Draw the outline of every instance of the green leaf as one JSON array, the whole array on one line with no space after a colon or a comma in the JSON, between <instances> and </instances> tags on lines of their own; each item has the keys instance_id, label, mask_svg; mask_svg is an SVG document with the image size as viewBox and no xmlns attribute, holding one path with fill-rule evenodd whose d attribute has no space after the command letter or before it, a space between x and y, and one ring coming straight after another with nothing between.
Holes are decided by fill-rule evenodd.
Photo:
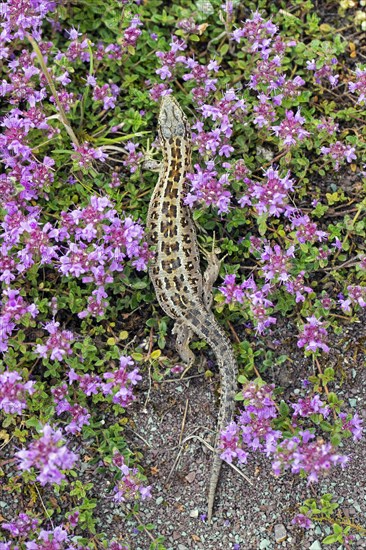
<instances>
[{"instance_id":1,"label":"green leaf","mask_svg":"<svg viewBox=\"0 0 366 550\"><path fill-rule=\"evenodd\" d=\"M338 524L336 523L332 525L333 530L335 535L343 534L343 528Z\"/></svg>"},{"instance_id":2,"label":"green leaf","mask_svg":"<svg viewBox=\"0 0 366 550\"><path fill-rule=\"evenodd\" d=\"M243 401L244 399L242 392L238 392L235 396L235 398L234 396L235 401Z\"/></svg>"},{"instance_id":3,"label":"green leaf","mask_svg":"<svg viewBox=\"0 0 366 550\"><path fill-rule=\"evenodd\" d=\"M279 408L281 416L288 416L290 411L289 406L282 400L280 403Z\"/></svg>"},{"instance_id":4,"label":"green leaf","mask_svg":"<svg viewBox=\"0 0 366 550\"><path fill-rule=\"evenodd\" d=\"M322 542L323 544L328 545L338 542L342 542L337 535L332 534L324 538Z\"/></svg>"}]
</instances>

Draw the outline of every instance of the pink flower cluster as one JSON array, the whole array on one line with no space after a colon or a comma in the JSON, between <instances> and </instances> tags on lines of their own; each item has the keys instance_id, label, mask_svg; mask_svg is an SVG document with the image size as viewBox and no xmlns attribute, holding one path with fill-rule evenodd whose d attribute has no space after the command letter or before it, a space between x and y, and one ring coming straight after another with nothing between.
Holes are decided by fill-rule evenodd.
<instances>
[{"instance_id":1,"label":"pink flower cluster","mask_svg":"<svg viewBox=\"0 0 366 550\"><path fill-rule=\"evenodd\" d=\"M59 485L65 476L62 470L67 470L73 468L74 464L78 460L78 456L67 448L63 443L61 430L54 431L50 425L44 425L42 432L42 436L37 440L33 440L30 444L28 448L14 453L19 462L19 469L24 470L28 470L33 467L40 471L37 477L42 486L48 483L54 483Z\"/></svg>"},{"instance_id":2,"label":"pink flower cluster","mask_svg":"<svg viewBox=\"0 0 366 550\"><path fill-rule=\"evenodd\" d=\"M347 288L348 298L342 297L339 301L341 307L344 312L351 312L351 306L358 306L362 308L366 308L366 287L358 285L349 285Z\"/></svg>"},{"instance_id":3,"label":"pink flower cluster","mask_svg":"<svg viewBox=\"0 0 366 550\"><path fill-rule=\"evenodd\" d=\"M195 164L195 173L187 173L187 178L191 183L191 189L185 199L185 203L191 206L197 202L202 202L207 206L213 205L217 207L219 213L228 212L231 193L225 188L228 184L228 176L225 174L219 177L213 161L208 161L206 164L206 168L202 169L199 164Z\"/></svg>"},{"instance_id":4,"label":"pink flower cluster","mask_svg":"<svg viewBox=\"0 0 366 550\"><path fill-rule=\"evenodd\" d=\"M186 175L191 183L191 189L186 198L186 203L191 206L197 202L203 201L206 206L214 205L218 208L219 214L229 210L231 195L227 188L229 182L228 171L232 167L228 161L221 162L221 166L226 171L219 177L218 168L211 157L215 155L228 159L234 151L229 141L233 131L233 120L241 121L246 109L245 104L233 90L228 90L221 99L215 101L214 105L203 104L201 110L204 119L211 118L215 127L209 131L205 131L203 121L198 121L193 125L192 140L198 147L200 153L205 157L209 156L210 160L206 161L206 168L202 168L199 164L194 164L195 172Z\"/></svg>"},{"instance_id":5,"label":"pink flower cluster","mask_svg":"<svg viewBox=\"0 0 366 550\"><path fill-rule=\"evenodd\" d=\"M3 300L1 301L0 320L0 351L3 352L7 351L8 347L8 340L17 324L20 324L23 318L28 314L31 318L35 318L38 314L38 310L35 304L28 304L20 294L20 291L9 288L4 290L3 291Z\"/></svg>"},{"instance_id":6,"label":"pink flower cluster","mask_svg":"<svg viewBox=\"0 0 366 550\"><path fill-rule=\"evenodd\" d=\"M280 138L285 148L288 148L295 145L311 134L302 127L306 119L300 115L300 110L298 110L295 115L292 111L286 110L285 115L285 119L278 125L272 126L272 130L273 130L276 136Z\"/></svg>"},{"instance_id":7,"label":"pink flower cluster","mask_svg":"<svg viewBox=\"0 0 366 550\"><path fill-rule=\"evenodd\" d=\"M304 324L302 331L299 336L297 343L298 347L305 347L305 350L309 352L315 352L320 349L327 353L329 352L329 347L326 343L328 336L328 334L323 322L318 319L313 315L313 316L307 318L308 323Z\"/></svg>"},{"instance_id":8,"label":"pink flower cluster","mask_svg":"<svg viewBox=\"0 0 366 550\"><path fill-rule=\"evenodd\" d=\"M244 183L246 183L248 190L244 196L239 199L239 203L241 207L249 205L253 206L255 211L260 215L265 214L277 217L286 212L292 210L288 205L289 193L294 191L294 182L290 177L289 172L281 178L278 171L271 167L264 173L265 179L260 182L254 182L248 178L244 178Z\"/></svg>"},{"instance_id":9,"label":"pink flower cluster","mask_svg":"<svg viewBox=\"0 0 366 550\"><path fill-rule=\"evenodd\" d=\"M236 458L240 462L246 462L250 451L259 451L271 457L273 470L276 476L287 470L297 474L301 472L307 474L309 483L318 481L320 472L328 470L331 466L338 465L343 467L349 460L347 456L338 455L331 444L315 438L313 427L307 428L305 423L310 424L313 415L320 415L325 419L330 415L330 409L317 395L300 398L297 403L292 404L293 412L291 416L291 425L295 433L290 438L274 427L279 416L278 408L273 397L274 385L264 385L254 382L249 382L243 389L244 408L236 420L229 424L221 434L220 442L221 458L229 462ZM340 415L337 423L341 422L344 430L350 430L354 437L361 438L362 424L358 415Z\"/></svg>"},{"instance_id":10,"label":"pink flower cluster","mask_svg":"<svg viewBox=\"0 0 366 550\"><path fill-rule=\"evenodd\" d=\"M27 406L26 399L26 395L32 395L35 391L34 387L35 383L34 381L23 382L23 379L17 371L4 371L0 376L0 409L9 414L21 414Z\"/></svg>"},{"instance_id":11,"label":"pink flower cluster","mask_svg":"<svg viewBox=\"0 0 366 550\"><path fill-rule=\"evenodd\" d=\"M362 69L358 67L355 72L356 78L355 82L349 82L349 89L352 93L356 93L358 96L358 103L364 103L366 96L366 69Z\"/></svg>"},{"instance_id":12,"label":"pink flower cluster","mask_svg":"<svg viewBox=\"0 0 366 550\"><path fill-rule=\"evenodd\" d=\"M290 246L286 251L282 250L280 246L276 244L272 248L269 244L265 244L260 256L260 260L262 264L262 268L265 279L272 282L281 283L287 282L290 278L289 272L292 268L292 264L290 259L294 257L294 246Z\"/></svg>"},{"instance_id":13,"label":"pink flower cluster","mask_svg":"<svg viewBox=\"0 0 366 550\"><path fill-rule=\"evenodd\" d=\"M110 200L106 198L91 197L90 203L87 207L61 213L62 224L59 229L53 228L50 234L59 245L62 251L59 255L59 269L61 273L69 277L81 277L83 283L92 283L96 286L88 300L88 307L78 314L82 318L88 315L103 315L108 303L108 296L105 289L106 284L113 282L115 274L123 271L126 260L131 260L134 267L138 270L145 270L150 256L147 241L143 242L144 232L141 225L135 222L130 218L120 219Z\"/></svg>"},{"instance_id":14,"label":"pink flower cluster","mask_svg":"<svg viewBox=\"0 0 366 550\"><path fill-rule=\"evenodd\" d=\"M225 297L225 302L228 303L236 302L243 303L245 299L248 303L256 328L259 333L263 333L269 326L276 323L276 319L270 315L273 304L268 298L271 288L270 284L264 284L261 289L257 285L252 277L240 284L235 283L236 276L232 274L225 276L223 283L219 288L219 289Z\"/></svg>"},{"instance_id":15,"label":"pink flower cluster","mask_svg":"<svg viewBox=\"0 0 366 550\"><path fill-rule=\"evenodd\" d=\"M86 169L91 166L92 166L93 160L97 160L101 162L106 162L107 156L101 148L96 149L89 145L88 142L84 142L83 144L79 146L72 144L75 151L76 152L71 155L71 159L77 163L79 167Z\"/></svg>"},{"instance_id":16,"label":"pink flower cluster","mask_svg":"<svg viewBox=\"0 0 366 550\"><path fill-rule=\"evenodd\" d=\"M315 80L319 84L321 84L323 80L328 80L332 87L335 87L338 83L339 78L339 74L335 74L334 71L335 66L338 64L338 60L334 57L327 59L325 55L324 59L319 59L318 61L312 60L307 62L306 67L309 71L313 71Z\"/></svg>"},{"instance_id":17,"label":"pink flower cluster","mask_svg":"<svg viewBox=\"0 0 366 550\"><path fill-rule=\"evenodd\" d=\"M62 361L67 355L72 355L71 342L73 342L75 338L72 332L67 330L59 330L60 323L53 321L51 321L45 324L45 328L50 335L44 343L45 344L37 344L35 351L41 358L50 358L51 361L55 360Z\"/></svg>"},{"instance_id":18,"label":"pink flower cluster","mask_svg":"<svg viewBox=\"0 0 366 550\"><path fill-rule=\"evenodd\" d=\"M23 39L26 32L31 32L36 39L40 39L40 28L45 17L49 12L54 10L57 2L48 0L9 0L0 4L0 15L4 21L0 24L3 28L3 40L11 41L17 38Z\"/></svg>"},{"instance_id":19,"label":"pink flower cluster","mask_svg":"<svg viewBox=\"0 0 366 550\"><path fill-rule=\"evenodd\" d=\"M69 531L76 526L75 520L78 514L69 515L68 524L54 527L50 530L40 529L40 523L39 519L31 517L29 514L21 513L13 521L1 524L2 529L9 531L9 535L15 539L21 538L21 542L29 550L88 550L87 547L71 542L75 538L70 535ZM0 550L17 550L21 547L13 544L17 541L11 542L4 541L0 546ZM121 546L117 545L114 550L126 550Z\"/></svg>"},{"instance_id":20,"label":"pink flower cluster","mask_svg":"<svg viewBox=\"0 0 366 550\"><path fill-rule=\"evenodd\" d=\"M355 147L351 147L350 145L346 145L340 141L336 141L336 142L329 145L329 147L324 146L320 148L322 154L331 158L334 165L334 170L338 171L342 162L345 160L350 163L357 158L355 152Z\"/></svg>"},{"instance_id":21,"label":"pink flower cluster","mask_svg":"<svg viewBox=\"0 0 366 550\"><path fill-rule=\"evenodd\" d=\"M139 369L135 368L131 371L127 367L133 367L134 363L130 356L121 356L119 362L119 368L114 371L104 373L102 377L96 374L89 373L81 375L77 374L74 369L71 368L68 375L70 385L77 381L80 390L87 396L96 395L100 392L105 396L111 395L113 403L117 404L124 408L130 405L136 398L133 392L134 387L142 378L139 373ZM73 413L66 398L68 386L64 385L53 390L54 399L57 404L57 412L60 414L65 411ZM85 418L87 411L81 409L77 412ZM106 380L104 383L103 378Z\"/></svg>"},{"instance_id":22,"label":"pink flower cluster","mask_svg":"<svg viewBox=\"0 0 366 550\"><path fill-rule=\"evenodd\" d=\"M103 102L103 109L106 110L110 109L114 109L116 105L116 101L119 93L119 87L115 84L104 84L101 86L98 85L95 78L93 76L89 75L87 79L88 84L93 87L93 100L97 102Z\"/></svg>"},{"instance_id":23,"label":"pink flower cluster","mask_svg":"<svg viewBox=\"0 0 366 550\"><path fill-rule=\"evenodd\" d=\"M308 474L308 483L314 482L318 481L320 472L329 470L332 466L339 465L343 468L349 460L349 457L336 454L333 447L330 443L326 443L319 439L312 441L316 436L307 430L300 431L298 435L288 439L284 439L278 447L274 455L273 470L276 475L280 475L283 471L288 470L295 474L302 472Z\"/></svg>"},{"instance_id":24,"label":"pink flower cluster","mask_svg":"<svg viewBox=\"0 0 366 550\"><path fill-rule=\"evenodd\" d=\"M123 162L123 166L129 167L131 173L134 173L137 169L140 163L143 158L143 152L137 152L137 148L139 147L139 144L128 141L125 146L125 148L127 151L127 156Z\"/></svg>"},{"instance_id":25,"label":"pink flower cluster","mask_svg":"<svg viewBox=\"0 0 366 550\"><path fill-rule=\"evenodd\" d=\"M126 463L122 454L116 452L113 458L113 463L120 471L122 476L118 484L114 489L115 494L113 499L118 502L133 501L139 499L144 500L151 497L151 486L144 486L141 481L137 467L130 468Z\"/></svg>"},{"instance_id":26,"label":"pink flower cluster","mask_svg":"<svg viewBox=\"0 0 366 550\"><path fill-rule=\"evenodd\" d=\"M28 535L32 535L35 530L39 524L39 520L28 515L24 513L20 513L18 517L14 521L6 523L1 524L2 529L9 531L10 535L13 537L27 537Z\"/></svg>"},{"instance_id":27,"label":"pink flower cluster","mask_svg":"<svg viewBox=\"0 0 366 550\"><path fill-rule=\"evenodd\" d=\"M217 79L212 77L211 73L216 73L219 69L218 63L212 60L207 66L201 64L192 57L186 56L181 53L188 47L186 41L173 35L170 45L170 50L166 52L159 51L155 53L163 65L155 71L162 80L173 80L178 69L183 67L185 73L182 78L186 81L192 81L197 85L191 89L192 95L199 104L203 103L204 99L211 92L216 90ZM155 85L152 89L151 94L156 101L160 95L167 91L167 86Z\"/></svg>"},{"instance_id":28,"label":"pink flower cluster","mask_svg":"<svg viewBox=\"0 0 366 550\"><path fill-rule=\"evenodd\" d=\"M311 221L310 217L306 214L302 214L296 210L291 216L291 229L295 231L295 236L298 242L302 244L307 243L321 242L327 239L329 234L324 231L320 230L319 231L316 222Z\"/></svg>"}]
</instances>

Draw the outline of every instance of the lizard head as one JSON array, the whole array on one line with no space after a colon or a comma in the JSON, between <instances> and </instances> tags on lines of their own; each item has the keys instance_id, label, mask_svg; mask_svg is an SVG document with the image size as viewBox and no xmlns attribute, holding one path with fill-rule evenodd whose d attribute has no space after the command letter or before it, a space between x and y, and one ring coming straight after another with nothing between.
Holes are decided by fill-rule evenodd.
<instances>
[{"instance_id":1,"label":"lizard head","mask_svg":"<svg viewBox=\"0 0 366 550\"><path fill-rule=\"evenodd\" d=\"M162 139L168 140L177 137L188 137L190 132L189 124L185 115L178 103L171 95L162 96L160 107L158 122L159 133Z\"/></svg>"}]
</instances>

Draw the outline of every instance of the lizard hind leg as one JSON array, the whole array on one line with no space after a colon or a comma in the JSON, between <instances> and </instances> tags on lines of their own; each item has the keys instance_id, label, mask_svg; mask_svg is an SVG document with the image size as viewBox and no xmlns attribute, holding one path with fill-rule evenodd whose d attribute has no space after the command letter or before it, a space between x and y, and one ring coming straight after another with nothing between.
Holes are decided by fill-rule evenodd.
<instances>
[{"instance_id":1,"label":"lizard hind leg","mask_svg":"<svg viewBox=\"0 0 366 550\"><path fill-rule=\"evenodd\" d=\"M192 330L185 324L184 320L177 319L175 323L173 328L172 333L176 335L176 341L175 343L176 349L183 362L187 365L181 377L183 378L188 371L193 365L195 360L195 356L191 349L189 348L189 344L192 338L193 334Z\"/></svg>"},{"instance_id":2,"label":"lizard hind leg","mask_svg":"<svg viewBox=\"0 0 366 550\"><path fill-rule=\"evenodd\" d=\"M215 238L213 238L212 248L210 252L206 250L201 250L203 255L207 262L207 267L203 275L203 301L207 311L210 311L212 306L213 298L212 290L213 286L216 281L219 274L221 263L225 257L220 259L219 259L217 255L220 251L218 248L215 248Z\"/></svg>"}]
</instances>

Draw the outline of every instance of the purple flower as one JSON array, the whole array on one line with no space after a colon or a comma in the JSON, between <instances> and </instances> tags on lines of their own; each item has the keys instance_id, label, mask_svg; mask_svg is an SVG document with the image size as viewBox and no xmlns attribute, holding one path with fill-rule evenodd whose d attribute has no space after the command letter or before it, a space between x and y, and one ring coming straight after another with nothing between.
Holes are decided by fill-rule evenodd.
<instances>
[{"instance_id":1,"label":"purple flower","mask_svg":"<svg viewBox=\"0 0 366 550\"><path fill-rule=\"evenodd\" d=\"M263 19L259 12L252 13L252 18L245 21L242 27L235 30L232 34L232 38L238 43L245 39L250 46L250 51L254 52L267 50L269 43L269 38L273 36L277 31L277 27L271 21L267 21Z\"/></svg>"},{"instance_id":2,"label":"purple flower","mask_svg":"<svg viewBox=\"0 0 366 550\"><path fill-rule=\"evenodd\" d=\"M144 486L141 481L141 476L140 476L137 468L132 468L127 465L123 456L119 453L115 453L113 460L113 464L118 467L122 474L122 477L117 485L114 489L115 494L113 498L118 502L133 501L139 499L144 500L151 497L151 486Z\"/></svg>"},{"instance_id":3,"label":"purple flower","mask_svg":"<svg viewBox=\"0 0 366 550\"><path fill-rule=\"evenodd\" d=\"M339 124L334 121L334 119L330 118L323 117L321 120L321 123L318 124L317 127L319 130L323 130L327 135L332 135L338 132L339 130Z\"/></svg>"},{"instance_id":4,"label":"purple flower","mask_svg":"<svg viewBox=\"0 0 366 550\"><path fill-rule=\"evenodd\" d=\"M75 339L73 334L71 331L63 330L59 330L60 323L52 321L45 325L45 328L48 332L50 336L47 339L44 344L37 344L35 351L40 357L47 358L47 357L51 360L63 361L64 357L73 353L70 344Z\"/></svg>"},{"instance_id":5,"label":"purple flower","mask_svg":"<svg viewBox=\"0 0 366 550\"><path fill-rule=\"evenodd\" d=\"M309 517L303 514L297 514L292 520L291 524L297 525L305 529L308 529L313 527L313 525Z\"/></svg>"},{"instance_id":6,"label":"purple flower","mask_svg":"<svg viewBox=\"0 0 366 550\"><path fill-rule=\"evenodd\" d=\"M138 39L142 32L138 27L142 25L138 15L134 15L132 19L129 27L124 31L122 45L123 49L128 51L128 47L135 47Z\"/></svg>"},{"instance_id":7,"label":"purple flower","mask_svg":"<svg viewBox=\"0 0 366 550\"><path fill-rule=\"evenodd\" d=\"M72 420L65 426L65 432L74 434L80 432L83 425L88 425L90 416L88 410L77 403L71 405L66 398L68 394L68 387L66 383L61 386L51 388L51 392L53 396L56 406L56 413L59 415L66 412L72 416ZM81 377L76 378L80 379Z\"/></svg>"},{"instance_id":8,"label":"purple flower","mask_svg":"<svg viewBox=\"0 0 366 550\"><path fill-rule=\"evenodd\" d=\"M234 422L232 422L221 432L220 437L220 449L223 449L219 457L229 463L232 463L233 459L238 458L239 463L246 463L248 454L238 445L239 439L239 429L238 425Z\"/></svg>"},{"instance_id":9,"label":"purple flower","mask_svg":"<svg viewBox=\"0 0 366 550\"><path fill-rule=\"evenodd\" d=\"M350 163L357 158L355 154L355 147L347 146L343 143L338 141L332 144L327 147L323 146L321 149L321 153L324 155L328 155L332 158L334 165L334 170L338 171L341 163L345 160Z\"/></svg>"},{"instance_id":10,"label":"purple flower","mask_svg":"<svg viewBox=\"0 0 366 550\"><path fill-rule=\"evenodd\" d=\"M225 302L228 303L236 302L243 303L244 299L248 301L251 313L254 319L257 331L261 333L272 324L276 324L276 319L270 316L267 309L273 307L273 303L267 298L267 296L271 288L268 284L259 289L253 279L251 278L239 285L235 283L235 275L226 275L223 285L219 289L225 297Z\"/></svg>"},{"instance_id":11,"label":"purple flower","mask_svg":"<svg viewBox=\"0 0 366 550\"><path fill-rule=\"evenodd\" d=\"M364 308L366 307L366 288L359 285L350 285L347 287L348 297L347 299L342 296L339 302L343 311L347 312L351 312L351 306L358 306Z\"/></svg>"},{"instance_id":12,"label":"purple flower","mask_svg":"<svg viewBox=\"0 0 366 550\"><path fill-rule=\"evenodd\" d=\"M293 417L299 417L297 416L305 417L309 417L313 414L322 414L324 418L328 417L330 413L330 409L326 404L321 401L319 395L316 395L312 397L301 398L295 403L291 405L294 410Z\"/></svg>"},{"instance_id":13,"label":"purple flower","mask_svg":"<svg viewBox=\"0 0 366 550\"><path fill-rule=\"evenodd\" d=\"M139 144L128 141L125 146L125 148L128 152L128 155L123 162L123 165L129 167L131 173L134 173L137 169L143 157L143 153L141 152L137 152L137 148L139 147Z\"/></svg>"},{"instance_id":14,"label":"purple flower","mask_svg":"<svg viewBox=\"0 0 366 550\"><path fill-rule=\"evenodd\" d=\"M119 93L119 87L114 84L104 84L103 86L99 86L95 84L93 91L93 101L103 101L103 110L114 109L116 102L117 97Z\"/></svg>"},{"instance_id":15,"label":"purple flower","mask_svg":"<svg viewBox=\"0 0 366 550\"><path fill-rule=\"evenodd\" d=\"M69 536L66 530L62 526L58 526L52 530L48 531L42 529L39 534L39 540L43 541L42 546L37 546L37 548L50 548L52 543L52 549L57 550L63 547L65 542L69 540Z\"/></svg>"},{"instance_id":16,"label":"purple flower","mask_svg":"<svg viewBox=\"0 0 366 550\"><path fill-rule=\"evenodd\" d=\"M83 375L79 375L75 374L71 368L69 374L70 384L76 379L79 383L79 387L86 396L97 395L100 390L102 386L102 380L100 376L96 374L92 373L87 373Z\"/></svg>"},{"instance_id":17,"label":"purple flower","mask_svg":"<svg viewBox=\"0 0 366 550\"><path fill-rule=\"evenodd\" d=\"M225 297L225 303L230 303L234 301L239 301L237 302L243 303L244 295L244 282L240 285L235 283L236 275L232 274L225 276L223 284L219 289Z\"/></svg>"},{"instance_id":18,"label":"purple flower","mask_svg":"<svg viewBox=\"0 0 366 550\"><path fill-rule=\"evenodd\" d=\"M155 83L151 88L150 93L151 99L156 102L158 102L160 98L166 95L168 95L172 93L172 89L168 88L167 85L163 84L164 83L159 84Z\"/></svg>"},{"instance_id":19,"label":"purple flower","mask_svg":"<svg viewBox=\"0 0 366 550\"><path fill-rule=\"evenodd\" d=\"M173 374L181 374L184 370L184 366L179 364L177 364L169 370Z\"/></svg>"},{"instance_id":20,"label":"purple flower","mask_svg":"<svg viewBox=\"0 0 366 550\"><path fill-rule=\"evenodd\" d=\"M65 432L74 434L80 432L83 426L90 424L89 419L91 416L87 409L76 403L76 404L72 405L68 411L72 416L72 420L67 424L65 428Z\"/></svg>"},{"instance_id":21,"label":"purple flower","mask_svg":"<svg viewBox=\"0 0 366 550\"><path fill-rule=\"evenodd\" d=\"M24 39L26 31L30 31L36 40L40 40L41 37L40 30L43 20L49 11L54 11L57 2L48 0L9 0L0 4L0 14L4 20L2 26L7 35L9 40L16 38Z\"/></svg>"},{"instance_id":22,"label":"purple flower","mask_svg":"<svg viewBox=\"0 0 366 550\"><path fill-rule=\"evenodd\" d=\"M157 69L155 72L159 75L162 80L168 79L172 77L172 73L166 65L161 66L163 67Z\"/></svg>"},{"instance_id":23,"label":"purple flower","mask_svg":"<svg viewBox=\"0 0 366 550\"><path fill-rule=\"evenodd\" d=\"M329 348L325 342L328 336L327 331L322 322L314 316L312 316L307 318L308 323L303 326L303 329L299 336L298 342L297 343L298 347L305 347L306 351L314 352L320 349L327 353L329 352Z\"/></svg>"},{"instance_id":24,"label":"purple flower","mask_svg":"<svg viewBox=\"0 0 366 550\"><path fill-rule=\"evenodd\" d=\"M313 243L317 241L321 242L327 239L328 235L327 233L318 229L316 223L311 221L308 215L304 214L305 215L294 215L291 220L291 229L296 229L296 237L299 243Z\"/></svg>"},{"instance_id":25,"label":"purple flower","mask_svg":"<svg viewBox=\"0 0 366 550\"><path fill-rule=\"evenodd\" d=\"M248 204L253 205L259 215L266 214L273 216L278 217L288 209L287 205L290 192L294 191L294 182L290 177L289 172L281 178L278 171L270 167L265 173L265 179L261 182L254 182L247 178L244 180L248 187L248 192L238 201L242 207Z\"/></svg>"},{"instance_id":26,"label":"purple flower","mask_svg":"<svg viewBox=\"0 0 366 550\"><path fill-rule=\"evenodd\" d=\"M25 538L29 535L33 534L39 524L39 520L28 515L24 513L20 513L17 518L13 521L8 523L2 523L1 526L3 530L8 530L12 537L20 537Z\"/></svg>"},{"instance_id":27,"label":"purple flower","mask_svg":"<svg viewBox=\"0 0 366 550\"><path fill-rule=\"evenodd\" d=\"M308 484L312 482L316 482L321 471L330 469L332 465L339 465L343 468L350 458L336 454L333 447L330 443L325 443L321 440L311 441L315 436L307 430L300 431L298 435L284 440L279 445L274 455L273 470L276 475L280 475L281 471L289 469L292 473L297 474L304 471L308 476Z\"/></svg>"},{"instance_id":28,"label":"purple flower","mask_svg":"<svg viewBox=\"0 0 366 550\"><path fill-rule=\"evenodd\" d=\"M276 117L276 113L270 97L263 93L258 95L259 104L254 105L253 110L255 114L254 123L260 128L265 127L269 127L274 121Z\"/></svg>"},{"instance_id":29,"label":"purple flower","mask_svg":"<svg viewBox=\"0 0 366 550\"><path fill-rule=\"evenodd\" d=\"M327 60L321 61L321 65L319 68L319 60L316 64L315 60L307 61L307 69L314 72L314 76L316 83L320 84L322 80L327 79L331 85L333 87L337 85L339 79L339 75L333 72L335 66L338 62L336 58L332 58Z\"/></svg>"},{"instance_id":30,"label":"purple flower","mask_svg":"<svg viewBox=\"0 0 366 550\"><path fill-rule=\"evenodd\" d=\"M302 127L305 121L305 118L301 116L299 109L294 116L294 114L292 111L286 110L285 114L285 118L280 124L276 126L271 126L276 135L282 140L285 147L290 147L297 144L298 142L303 140L306 137L310 135L308 131L304 130Z\"/></svg>"},{"instance_id":31,"label":"purple flower","mask_svg":"<svg viewBox=\"0 0 366 550\"><path fill-rule=\"evenodd\" d=\"M33 318L37 317L38 310L35 304L28 305L17 290L9 288L2 291L4 298L2 302L0 313L0 351L3 352L7 351L8 347L7 343L9 337L16 326L20 322L24 316L28 314Z\"/></svg>"},{"instance_id":32,"label":"purple flower","mask_svg":"<svg viewBox=\"0 0 366 550\"><path fill-rule=\"evenodd\" d=\"M0 375L0 409L4 410L5 413L12 414L21 414L27 406L26 399L27 394L32 395L35 391L34 387L35 383L34 381L23 382L21 377L18 372L14 371L12 372L6 371Z\"/></svg>"},{"instance_id":33,"label":"purple flower","mask_svg":"<svg viewBox=\"0 0 366 550\"><path fill-rule=\"evenodd\" d=\"M276 447L276 442L282 433L273 429L271 425L272 420L277 417L277 413L272 396L274 386L265 385L260 387L252 381L243 390L243 394L245 407L238 418L236 423L232 422L220 435L220 448L222 449L221 458L230 463L234 458L238 458L239 462L247 462L248 453L243 448L243 446L253 450L258 450L268 455L272 453Z\"/></svg>"},{"instance_id":34,"label":"purple flower","mask_svg":"<svg viewBox=\"0 0 366 550\"><path fill-rule=\"evenodd\" d=\"M78 313L79 318L84 318L90 315L95 316L103 316L109 304L107 290L107 284L114 282L114 276L122 272L127 261L131 259L131 264L138 270L144 270L151 255L144 234L142 226L129 217L121 219L114 208L112 202L106 197L98 197L92 196L87 207L61 213L61 226L50 231L49 235L59 243L64 255L60 255L58 268L61 273L69 277L81 277L82 283L90 283L94 285L87 300L87 307Z\"/></svg>"},{"instance_id":35,"label":"purple flower","mask_svg":"<svg viewBox=\"0 0 366 550\"><path fill-rule=\"evenodd\" d=\"M349 82L348 86L351 93L356 93L358 96L358 103L364 103L366 96L366 69L356 68L356 82Z\"/></svg>"},{"instance_id":36,"label":"purple flower","mask_svg":"<svg viewBox=\"0 0 366 550\"><path fill-rule=\"evenodd\" d=\"M185 50L186 46L184 40L179 39L174 35L170 44L171 49L167 52L157 51L156 55L160 60L163 66L155 71L160 77L163 80L167 79L171 79L173 75L173 71L177 63L185 61L185 57L178 53Z\"/></svg>"},{"instance_id":37,"label":"purple flower","mask_svg":"<svg viewBox=\"0 0 366 550\"><path fill-rule=\"evenodd\" d=\"M112 402L118 404L123 407L126 407L133 402L136 398L133 394L133 387L143 378L137 373L139 372L137 368L129 372L127 368L135 365L130 356L122 356L120 359L120 366L116 371L104 373L104 378L108 381L101 385L104 395L112 394Z\"/></svg>"},{"instance_id":38,"label":"purple flower","mask_svg":"<svg viewBox=\"0 0 366 550\"><path fill-rule=\"evenodd\" d=\"M187 178L191 183L191 190L187 195L185 199L185 204L191 206L197 202L202 201L208 206L212 205L217 207L219 213L228 212L231 194L226 188L228 184L228 177L226 173L219 177L213 161L208 161L204 170L197 163L194 167L196 171L195 173L188 173Z\"/></svg>"},{"instance_id":39,"label":"purple flower","mask_svg":"<svg viewBox=\"0 0 366 550\"><path fill-rule=\"evenodd\" d=\"M95 87L97 84L97 82L94 76L92 75L88 75L87 80L86 80L88 85L93 86L91 87Z\"/></svg>"},{"instance_id":40,"label":"purple flower","mask_svg":"<svg viewBox=\"0 0 366 550\"><path fill-rule=\"evenodd\" d=\"M17 452L15 455L20 461L18 467L22 470L29 470L32 466L40 471L37 477L38 481L43 485L50 483L60 484L65 477L61 470L67 470L72 468L78 459L77 455L67 449L66 445L62 445L62 435L61 430L54 431L50 425L43 426L43 435L37 440L33 440L30 444L28 448Z\"/></svg>"},{"instance_id":41,"label":"purple flower","mask_svg":"<svg viewBox=\"0 0 366 550\"><path fill-rule=\"evenodd\" d=\"M289 271L292 265L291 266L290 258L294 257L294 246L291 246L284 252L279 245L274 245L273 249L270 245L265 245L264 250L261 254L261 261L263 264L262 268L266 280L282 282L287 282L290 276Z\"/></svg>"},{"instance_id":42,"label":"purple flower","mask_svg":"<svg viewBox=\"0 0 366 550\"><path fill-rule=\"evenodd\" d=\"M305 301L304 293L312 293L312 288L305 286L304 281L304 277L305 271L301 271L295 278L291 278L285 283L286 289L289 293L296 296L296 303L303 302Z\"/></svg>"},{"instance_id":43,"label":"purple flower","mask_svg":"<svg viewBox=\"0 0 366 550\"><path fill-rule=\"evenodd\" d=\"M83 144L79 146L72 144L73 148L75 149L75 153L71 154L71 159L75 161L82 168L86 169L91 166L92 166L93 160L97 160L101 162L106 162L107 156L101 148L96 149L89 145L88 142L84 142Z\"/></svg>"},{"instance_id":44,"label":"purple flower","mask_svg":"<svg viewBox=\"0 0 366 550\"><path fill-rule=\"evenodd\" d=\"M342 430L348 430L352 433L353 439L356 442L362 438L363 430L363 421L357 413L353 415L347 415L344 413L339 413L339 417L342 422Z\"/></svg>"}]
</instances>

